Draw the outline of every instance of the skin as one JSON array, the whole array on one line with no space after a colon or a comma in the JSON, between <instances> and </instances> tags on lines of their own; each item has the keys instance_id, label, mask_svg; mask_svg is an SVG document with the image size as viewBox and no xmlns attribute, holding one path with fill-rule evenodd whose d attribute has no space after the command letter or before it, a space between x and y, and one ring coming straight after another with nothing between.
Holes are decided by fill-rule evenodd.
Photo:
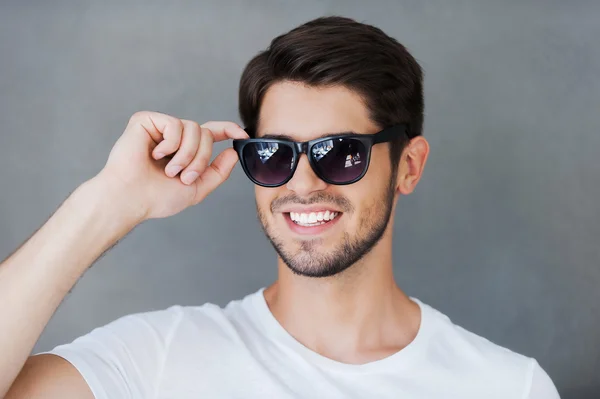
<instances>
[{"instance_id":1,"label":"skin","mask_svg":"<svg viewBox=\"0 0 600 399\"><path fill-rule=\"evenodd\" d=\"M6 393L6 398L93 398L91 391L77 370L66 361L54 355L28 356L46 324L62 300L79 278L95 260L137 225L148 219L168 217L200 202L228 178L238 158L231 148L226 149L208 166L214 141L248 137L239 126L230 122L208 122L202 125L159 113L141 112L135 114L112 150L107 163L100 173L76 189L42 228L0 265L0 316L5 321L0 342L0 398ZM333 276L318 278L297 274L278 256L278 280L265 290L265 298L275 317L297 340L318 353L343 363L365 363L386 357L402 349L415 338L420 322L420 309L396 285L392 271L392 222L398 196L412 193L420 178L428 156L429 147L425 138L417 137L408 144L401 157L396 178L391 180L388 144L374 145L369 170L360 182L345 186L328 185L316 177L303 155L293 178L284 186L277 188L256 187L256 202L263 227L270 238L279 237L279 250L285 252L288 263L313 273L327 266L328 255L339 253L345 242L362 243L374 241L360 259ZM283 133L303 141L325 134L351 130L362 133L373 133L379 130L370 120L360 97L343 87L315 88L284 82L272 86L266 94L261 111L258 134ZM342 197L350 205L333 227L313 237L294 234L283 222L282 207L298 206L317 199L317 206L330 206ZM384 225L380 240L368 235L378 223ZM200 176L189 183L184 176L193 170ZM306 261L313 255L319 262ZM176 164L182 172L170 169Z\"/></svg>"},{"instance_id":2,"label":"skin","mask_svg":"<svg viewBox=\"0 0 600 399\"><path fill-rule=\"evenodd\" d=\"M261 221L268 237L278 240L286 258L278 257L279 279L264 291L267 302L274 315L288 332L307 347L327 357L341 362L360 364L384 358L402 349L415 338L420 322L420 309L395 284L392 266L392 223L398 197L411 193L418 182L427 158L429 147L424 137L417 137L411 141L401 156L396 178L393 182L389 154L389 144L380 144L373 147L369 168L365 176L354 184L341 186L329 185L318 178L310 167L306 155L302 156L294 176L286 185L276 188L255 187L256 199ZM257 135L281 133L290 136L297 141L306 141L325 134L351 131L368 134L375 133L381 129L371 121L362 99L355 93L343 87L315 88L295 83L285 82L271 87L264 97ZM317 236L300 236L290 230L281 212L271 210L271 204L279 198L291 197L305 202L324 196L333 200L316 204L337 209L334 199L342 199L350 203L351 212L343 212L334 226ZM331 277L317 278L300 275L289 267L290 263L313 274L328 266L326 261L344 257L346 241L362 244L373 239L374 231L383 228L382 235L357 262L340 267L348 267Z\"/></svg>"}]
</instances>

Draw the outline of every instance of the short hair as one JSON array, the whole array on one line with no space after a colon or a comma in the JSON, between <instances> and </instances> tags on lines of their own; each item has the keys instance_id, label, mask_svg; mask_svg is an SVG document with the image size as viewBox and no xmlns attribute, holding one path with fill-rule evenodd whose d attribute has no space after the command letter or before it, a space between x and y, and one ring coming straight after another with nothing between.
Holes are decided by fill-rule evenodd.
<instances>
[{"instance_id":1,"label":"short hair","mask_svg":"<svg viewBox=\"0 0 600 399\"><path fill-rule=\"evenodd\" d=\"M262 100L268 88L275 83L283 81L299 82L310 86L321 87L341 85L359 94L367 106L371 120L382 129L400 123L408 123L408 134L391 143L390 154L394 170L404 147L409 139L422 134L424 108L423 87L423 73L421 67L404 46L378 28L346 17L330 16L311 20L272 40L270 46L249 61L241 76L239 90L239 112L243 124L251 130L256 131Z\"/></svg>"}]
</instances>

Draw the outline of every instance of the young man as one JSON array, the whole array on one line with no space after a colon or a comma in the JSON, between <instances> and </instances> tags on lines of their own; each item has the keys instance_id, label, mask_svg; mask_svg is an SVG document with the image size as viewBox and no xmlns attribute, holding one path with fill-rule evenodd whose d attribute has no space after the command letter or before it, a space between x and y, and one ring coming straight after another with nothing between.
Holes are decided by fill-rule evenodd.
<instances>
[{"instance_id":1,"label":"young man","mask_svg":"<svg viewBox=\"0 0 600 399\"><path fill-rule=\"evenodd\" d=\"M244 130L230 122L209 122L202 125L159 113L141 112L133 116L101 172L78 188L36 234L0 266L0 314L3 324L0 345L0 396L8 391L7 398L292 398L559 398L553 384L536 361L494 344L453 324L449 318L417 299L408 297L394 282L392 263L392 226L398 198L411 193L420 179L430 148L422 136L423 96L421 68L404 47L379 29L344 18L332 17L313 20L273 40L270 47L250 61L241 78L239 104ZM258 216L278 255L278 281L223 308L208 304L126 316L46 354L26 358L51 315L72 286L94 260L143 220L170 216L202 201L209 193L226 180L238 159L255 186ZM224 151L208 166L214 141L234 139L234 147Z\"/></svg>"}]
</instances>

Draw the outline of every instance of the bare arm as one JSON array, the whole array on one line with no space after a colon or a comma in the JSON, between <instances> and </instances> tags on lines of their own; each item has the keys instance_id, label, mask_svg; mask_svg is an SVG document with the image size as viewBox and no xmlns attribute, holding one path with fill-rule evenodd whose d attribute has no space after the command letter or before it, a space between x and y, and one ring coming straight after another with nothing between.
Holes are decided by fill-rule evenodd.
<instances>
[{"instance_id":1,"label":"bare arm","mask_svg":"<svg viewBox=\"0 0 600 399\"><path fill-rule=\"evenodd\" d=\"M48 321L62 300L83 273L102 253L130 231L141 219L141 214L137 214L120 205L119 193L99 178L95 178L81 185L64 203L41 229L15 253L0 265L0 314L5 321L0 336L0 385L0 398L4 395L19 372ZM27 369L31 372L24 374L24 379L33 376L48 359L35 359ZM57 375L63 375L65 370L73 367L61 359L54 361L58 367Z\"/></svg>"},{"instance_id":2,"label":"bare arm","mask_svg":"<svg viewBox=\"0 0 600 399\"><path fill-rule=\"evenodd\" d=\"M106 165L99 174L76 189L42 228L11 256L0 265L0 318L2 325L0 332L0 398L8 392L9 398L30 398L39 397L82 398L91 397L91 391L77 370L67 362L55 356L35 356L26 361L33 347L56 308L83 273L98 257L143 220L170 216L200 202L229 176L237 160L237 155L231 147L224 150L210 164L213 142L233 138L248 138L247 134L236 124L229 122L208 122L201 126L193 122L154 112L138 112L132 116L126 129L113 148Z\"/></svg>"},{"instance_id":3,"label":"bare arm","mask_svg":"<svg viewBox=\"0 0 600 399\"><path fill-rule=\"evenodd\" d=\"M79 372L67 361L58 356L47 354L32 357L28 359L20 373L18 378L10 389L5 399L33 398L56 399L94 399L93 393Z\"/></svg>"}]
</instances>

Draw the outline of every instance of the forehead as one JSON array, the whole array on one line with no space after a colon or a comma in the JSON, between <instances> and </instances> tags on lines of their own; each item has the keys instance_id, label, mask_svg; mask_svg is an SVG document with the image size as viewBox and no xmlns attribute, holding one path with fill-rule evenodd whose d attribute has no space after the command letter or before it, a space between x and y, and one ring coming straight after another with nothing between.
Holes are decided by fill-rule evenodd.
<instances>
[{"instance_id":1,"label":"forehead","mask_svg":"<svg viewBox=\"0 0 600 399\"><path fill-rule=\"evenodd\" d=\"M342 86L322 87L307 86L301 83L285 81L274 84L268 89L263 98L260 113L257 136L268 134L280 134L289 136L298 141L305 141L327 134L347 132L368 133L373 133L377 131L377 127L369 118L368 111L361 97L355 92Z\"/></svg>"}]
</instances>

